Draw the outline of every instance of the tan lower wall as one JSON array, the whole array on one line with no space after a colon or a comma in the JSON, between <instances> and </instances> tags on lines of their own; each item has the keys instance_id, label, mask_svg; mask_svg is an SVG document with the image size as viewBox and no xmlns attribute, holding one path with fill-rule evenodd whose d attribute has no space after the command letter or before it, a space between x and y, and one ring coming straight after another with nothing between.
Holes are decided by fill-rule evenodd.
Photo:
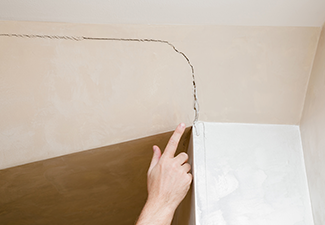
<instances>
[{"instance_id":1,"label":"tan lower wall","mask_svg":"<svg viewBox=\"0 0 325 225\"><path fill-rule=\"evenodd\" d=\"M147 198L147 172L153 153L152 146L156 144L163 150L173 132L168 132L144 138L76 153L1 170L0 175L0 225L25 225L62 224L77 225L81 224L88 225L105 225L109 224L120 225L134 224L139 216ZM176 155L182 151L186 152L190 139L191 129L187 128L182 137Z\"/></svg>"},{"instance_id":2,"label":"tan lower wall","mask_svg":"<svg viewBox=\"0 0 325 225\"><path fill-rule=\"evenodd\" d=\"M304 151L306 168L307 172L310 193L315 225L321 225L325 224L325 162L325 87L325 30L323 26L322 33L319 42L314 64L309 84L301 125L301 132Z\"/></svg>"}]
</instances>

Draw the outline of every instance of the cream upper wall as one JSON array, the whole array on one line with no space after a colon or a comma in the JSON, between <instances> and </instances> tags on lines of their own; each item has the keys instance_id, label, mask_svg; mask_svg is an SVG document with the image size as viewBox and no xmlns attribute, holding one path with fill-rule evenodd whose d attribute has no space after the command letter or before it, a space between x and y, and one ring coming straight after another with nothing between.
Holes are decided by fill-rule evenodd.
<instances>
[{"instance_id":1,"label":"cream upper wall","mask_svg":"<svg viewBox=\"0 0 325 225\"><path fill-rule=\"evenodd\" d=\"M305 160L310 192L311 199L313 210L315 225L321 225L325 224L325 192L324 194L325 186L325 163L324 165L325 157L325 30L323 26L322 33L319 42L314 64L310 80L304 109L300 127L301 129L302 141L304 150Z\"/></svg>"},{"instance_id":2,"label":"cream upper wall","mask_svg":"<svg viewBox=\"0 0 325 225\"><path fill-rule=\"evenodd\" d=\"M319 33L319 28L280 28L258 27L223 27L216 31L203 29L191 36L197 39L202 39L199 44L195 45L188 51L197 69L198 78L199 96L201 107L201 115L200 119L204 121L258 123L287 124L295 124L299 123L312 62Z\"/></svg>"},{"instance_id":3,"label":"cream upper wall","mask_svg":"<svg viewBox=\"0 0 325 225\"><path fill-rule=\"evenodd\" d=\"M155 43L106 42L55 40L0 37L0 44L0 119L0 168L4 168L66 154L125 141L172 130L181 120L191 126L194 117L191 72L184 58L166 44ZM172 26L94 25L45 23L1 21L0 26L1 33L66 35L102 37L139 38L155 38L169 41L188 56L195 68L200 108L200 120L215 122L242 122L253 123L298 124L302 110L307 84L319 34L321 28L202 26Z\"/></svg>"}]
</instances>

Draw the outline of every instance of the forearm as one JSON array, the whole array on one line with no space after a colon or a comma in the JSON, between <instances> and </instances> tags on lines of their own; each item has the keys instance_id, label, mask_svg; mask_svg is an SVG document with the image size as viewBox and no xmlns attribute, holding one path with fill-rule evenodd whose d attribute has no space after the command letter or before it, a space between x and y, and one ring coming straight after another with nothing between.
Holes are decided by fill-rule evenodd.
<instances>
[{"instance_id":1,"label":"forearm","mask_svg":"<svg viewBox=\"0 0 325 225\"><path fill-rule=\"evenodd\" d=\"M137 225L170 225L174 215L175 209L167 206L166 207L155 203L156 202L147 201L144 207L136 224Z\"/></svg>"}]
</instances>

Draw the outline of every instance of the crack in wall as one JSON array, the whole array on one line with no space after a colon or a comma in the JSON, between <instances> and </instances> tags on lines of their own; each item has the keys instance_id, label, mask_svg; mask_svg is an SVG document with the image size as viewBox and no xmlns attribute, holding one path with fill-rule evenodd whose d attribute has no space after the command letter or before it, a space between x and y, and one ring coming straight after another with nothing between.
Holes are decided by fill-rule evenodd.
<instances>
[{"instance_id":1,"label":"crack in wall","mask_svg":"<svg viewBox=\"0 0 325 225\"><path fill-rule=\"evenodd\" d=\"M166 44L173 48L174 51L179 54L183 56L183 58L188 62L186 63L190 66L191 70L193 89L194 105L193 103L194 115L194 119L193 124L196 125L199 115L199 106L197 96L197 89L196 85L194 68L190 60L185 53L184 53L176 48L175 45L171 44L169 41L157 39L152 39L124 38L118 38L102 37L98 37L76 36L71 36L49 35L27 34L12 34L7 33L5 34L0 34L0 37L6 37L27 38L31 38L52 39L68 40L75 41L91 40L94 41L119 41L140 42L153 42Z\"/></svg>"}]
</instances>

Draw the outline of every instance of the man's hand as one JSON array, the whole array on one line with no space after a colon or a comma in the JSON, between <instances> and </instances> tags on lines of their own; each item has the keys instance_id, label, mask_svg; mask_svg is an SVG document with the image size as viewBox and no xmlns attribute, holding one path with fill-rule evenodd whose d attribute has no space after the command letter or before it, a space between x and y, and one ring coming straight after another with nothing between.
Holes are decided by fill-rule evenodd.
<instances>
[{"instance_id":1,"label":"man's hand","mask_svg":"<svg viewBox=\"0 0 325 225\"><path fill-rule=\"evenodd\" d=\"M145 206L139 218L137 225L148 225L146 224L155 225L166 225L171 223L175 211L177 207L184 198L189 189L192 179L192 174L189 173L191 166L187 163L188 155L183 152L174 157L179 141L185 129L185 124L181 123L176 129L168 143L163 154L161 154L161 150L156 146L153 147L154 154L147 174L148 178L147 182L148 184L148 198Z\"/></svg>"},{"instance_id":2,"label":"man's hand","mask_svg":"<svg viewBox=\"0 0 325 225\"><path fill-rule=\"evenodd\" d=\"M159 204L163 207L167 207L175 210L179 204L183 199L189 189L192 179L192 175L188 173L191 169L191 166L187 162L188 158L187 154L183 152L178 155L174 157L179 141L185 129L185 124L180 124L175 131L169 141L167 145L163 154L161 156L161 150L156 146L153 147L154 153L148 172L148 201L153 201Z\"/></svg>"}]
</instances>

